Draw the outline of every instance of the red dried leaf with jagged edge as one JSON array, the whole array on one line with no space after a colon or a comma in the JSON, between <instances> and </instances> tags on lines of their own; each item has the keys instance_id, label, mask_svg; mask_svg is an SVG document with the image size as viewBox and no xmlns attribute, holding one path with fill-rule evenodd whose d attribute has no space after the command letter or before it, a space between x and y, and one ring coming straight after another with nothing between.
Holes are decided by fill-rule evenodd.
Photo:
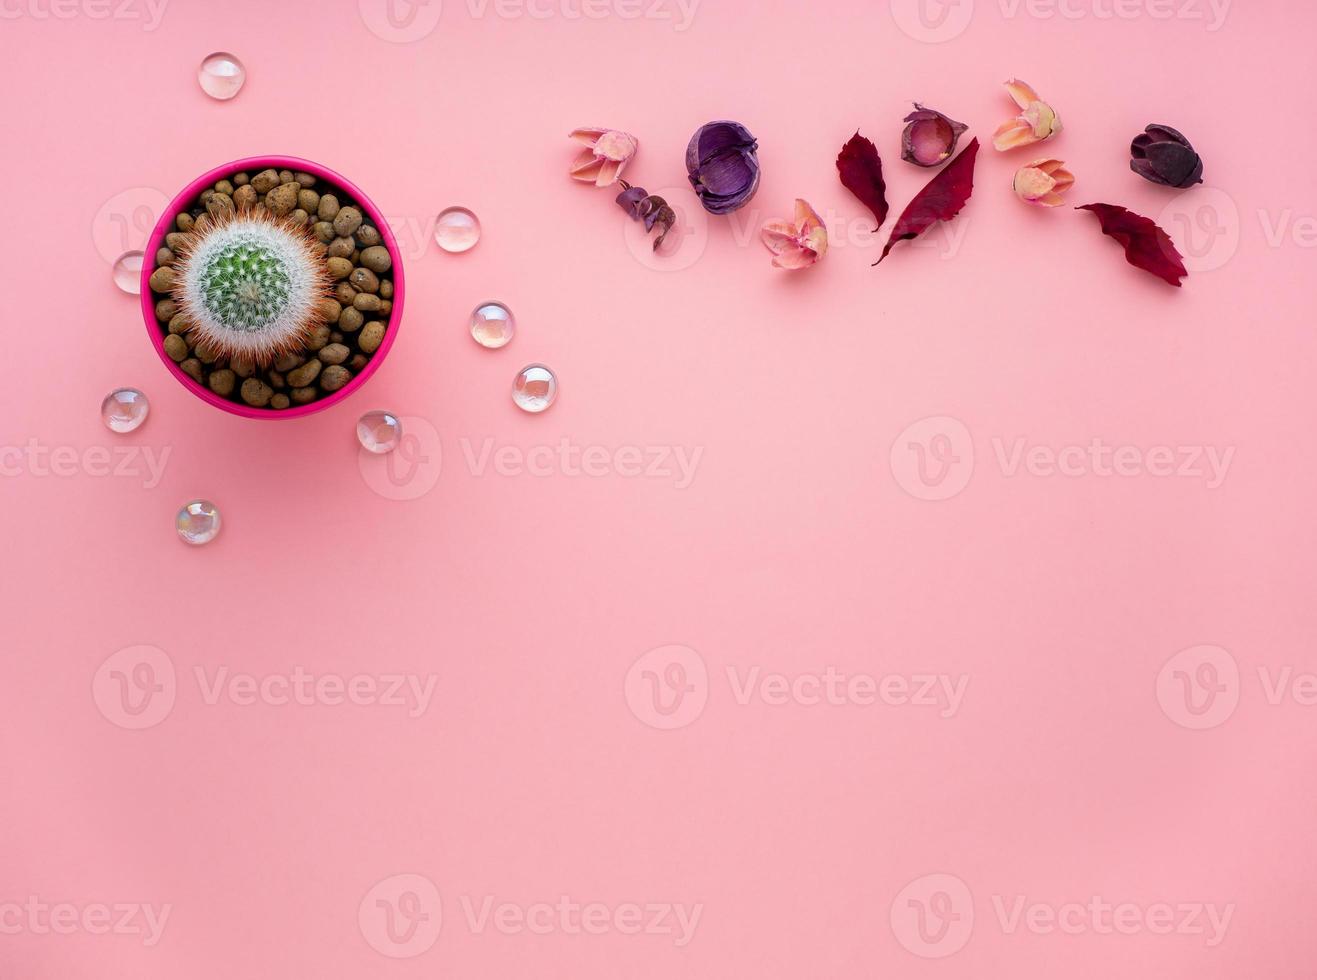
<instances>
[{"instance_id":1,"label":"red dried leaf with jagged edge","mask_svg":"<svg viewBox=\"0 0 1317 980\"><path fill-rule=\"evenodd\" d=\"M875 231L881 226L890 209L885 196L886 190L881 161L875 145L869 140L859 135L859 131L844 145L837 158L836 163L842 183L873 213L877 223Z\"/></svg>"},{"instance_id":2,"label":"red dried leaf with jagged edge","mask_svg":"<svg viewBox=\"0 0 1317 980\"><path fill-rule=\"evenodd\" d=\"M1130 264L1149 272L1177 287L1181 286L1180 280L1188 276L1182 257L1167 234L1153 221L1119 206L1097 203L1076 207L1094 213L1100 222L1102 232L1124 245L1126 259Z\"/></svg>"},{"instance_id":3,"label":"red dried leaf with jagged edge","mask_svg":"<svg viewBox=\"0 0 1317 980\"><path fill-rule=\"evenodd\" d=\"M979 144L975 137L965 149L927 183L904 210L893 228L881 256L873 265L877 265L885 259L898 241L913 239L937 222L950 220L960 212L972 193L974 166Z\"/></svg>"}]
</instances>

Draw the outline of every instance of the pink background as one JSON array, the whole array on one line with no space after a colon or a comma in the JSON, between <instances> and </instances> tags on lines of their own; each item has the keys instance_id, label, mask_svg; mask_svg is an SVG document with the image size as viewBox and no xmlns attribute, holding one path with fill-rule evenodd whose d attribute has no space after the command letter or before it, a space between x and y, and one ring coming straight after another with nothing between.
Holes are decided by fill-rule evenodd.
<instances>
[{"instance_id":1,"label":"pink background","mask_svg":"<svg viewBox=\"0 0 1317 980\"><path fill-rule=\"evenodd\" d=\"M911 26L912 0L703 0L691 20L638 18L623 0L589 20L574 3L477 9L449 0L433 32L396 44L381 3L170 3L153 31L98 4L21 0L3 6L6 358L0 489L6 655L0 663L0 976L20 978L848 977L1303 978L1313 974L1315 746L1313 556L1313 251L1312 8L1274 0L1235 3L1218 24L1204 2L1072 2L1064 9L962 0L939 29ZM316 417L267 425L219 413L172 381L144 337L138 305L109 279L116 251L145 241L156 207L215 163L261 152L318 160L358 183L396 224L411 287L399 344L362 392ZM1130 267L1088 214L1027 209L1008 192L1012 171L1035 154L982 152L975 196L958 222L877 267L864 211L835 179L834 154L857 127L880 144L895 215L929 175L898 160L900 118L914 98L967 122L982 141L1011 110L1000 83L1013 74L1034 84L1067 124L1046 150L1078 174L1072 202L1111 201L1163 220L1196 270L1180 291ZM626 177L678 203L691 229L672 258L656 260L607 192L569 182L570 129L599 123L631 130L642 146ZM752 207L728 220L692 215L681 159L693 129L716 117L742 120L761 140L764 181ZM217 674L279 678L301 668L318 676L434 675L433 700L414 718L404 706L207 697ZM746 676L820 674L968 678L956 710L887 701L836 704L737 696ZM1127 171L1127 141L1151 121L1181 128L1205 156L1207 184L1182 196ZM832 226L834 250L797 277L774 271L752 230L807 197ZM582 934L536 907L562 898L621 916L628 902L702 909L690 942L656 927ZM404 456L360 461L351 430L358 413L379 406L408 418ZM475 208L486 236L470 255L444 256L429 241L429 221L450 203ZM233 103L209 102L194 80L202 56L227 48L247 62L249 83ZM516 369L539 360L558 370L562 394L546 415L520 414L507 394ZM487 298L507 301L520 321L512 346L489 353L465 333L468 311ZM115 437L97 418L101 395L122 384L148 392L153 414L138 433ZM226 527L206 549L180 544L171 517L197 495L219 503ZM1218 453L1234 452L1224 479L1148 472L1157 446ZM693 480L631 474L629 446L702 451ZM128 926L99 935L97 905L171 907L156 943ZM549 925L533 931L471 918L489 896ZM1067 907L1093 899L1134 909L1130 935ZM160 686L142 716L124 713L116 671ZM1079 465L1092 442L1127 449L1124 476ZM1018 441L1065 455L1071 476L1010 458ZM1232 915L1219 943L1180 910L1202 902ZM1010 918L1020 899L1071 922L1073 935ZM562 442L605 460L591 477L548 457ZM70 909L68 934L49 934L29 900ZM655 711L653 679L682 680L677 713ZM158 483L124 447L170 454ZM914 442L950 466L920 472Z\"/></svg>"}]
</instances>

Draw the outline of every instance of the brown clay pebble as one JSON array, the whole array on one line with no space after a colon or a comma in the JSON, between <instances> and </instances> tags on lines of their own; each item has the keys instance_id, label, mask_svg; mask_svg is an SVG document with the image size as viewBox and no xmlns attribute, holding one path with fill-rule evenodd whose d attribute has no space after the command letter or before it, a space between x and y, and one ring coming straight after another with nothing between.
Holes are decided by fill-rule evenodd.
<instances>
[{"instance_id":1,"label":"brown clay pebble","mask_svg":"<svg viewBox=\"0 0 1317 980\"><path fill-rule=\"evenodd\" d=\"M336 236L331 223L325 220L321 220L312 225L312 232L321 243L330 243L334 240Z\"/></svg>"},{"instance_id":2,"label":"brown clay pebble","mask_svg":"<svg viewBox=\"0 0 1317 980\"><path fill-rule=\"evenodd\" d=\"M318 208L320 196L316 191L304 188L298 192L298 207L312 214L316 213Z\"/></svg>"},{"instance_id":3,"label":"brown clay pebble","mask_svg":"<svg viewBox=\"0 0 1317 980\"><path fill-rule=\"evenodd\" d=\"M391 313L392 307L392 302L389 300L382 300L378 311L381 315L386 317Z\"/></svg>"},{"instance_id":4,"label":"brown clay pebble","mask_svg":"<svg viewBox=\"0 0 1317 980\"><path fill-rule=\"evenodd\" d=\"M281 183L288 184L296 183L295 173L290 170L284 169L279 171L279 176Z\"/></svg>"},{"instance_id":5,"label":"brown clay pebble","mask_svg":"<svg viewBox=\"0 0 1317 980\"><path fill-rule=\"evenodd\" d=\"M178 312L176 303L171 299L164 299L157 302L155 309L155 314L158 319L163 322L169 322Z\"/></svg>"},{"instance_id":6,"label":"brown clay pebble","mask_svg":"<svg viewBox=\"0 0 1317 980\"><path fill-rule=\"evenodd\" d=\"M372 321L364 326L358 338L358 346L362 352L369 355L375 353L381 344L385 333L385 325L379 321Z\"/></svg>"},{"instance_id":7,"label":"brown clay pebble","mask_svg":"<svg viewBox=\"0 0 1317 980\"><path fill-rule=\"evenodd\" d=\"M365 355L359 354L355 354L349 364L350 368L354 371L360 371L369 362Z\"/></svg>"},{"instance_id":8,"label":"brown clay pebble","mask_svg":"<svg viewBox=\"0 0 1317 980\"><path fill-rule=\"evenodd\" d=\"M319 359L311 359L301 366L287 373L287 382L295 388L301 388L311 385L319 374L323 365Z\"/></svg>"},{"instance_id":9,"label":"brown clay pebble","mask_svg":"<svg viewBox=\"0 0 1317 980\"><path fill-rule=\"evenodd\" d=\"M312 352L317 351L330 342L331 332L329 325L322 325L316 328L307 344L307 350Z\"/></svg>"},{"instance_id":10,"label":"brown clay pebble","mask_svg":"<svg viewBox=\"0 0 1317 980\"><path fill-rule=\"evenodd\" d=\"M345 258L339 257L331 257L326 260L326 268L331 277L335 280L341 280L345 279L352 273L353 269L351 262Z\"/></svg>"},{"instance_id":11,"label":"brown clay pebble","mask_svg":"<svg viewBox=\"0 0 1317 980\"><path fill-rule=\"evenodd\" d=\"M297 206L297 184L282 184L268 193L265 202L268 209L277 216L282 216L288 214Z\"/></svg>"},{"instance_id":12,"label":"brown clay pebble","mask_svg":"<svg viewBox=\"0 0 1317 980\"><path fill-rule=\"evenodd\" d=\"M243 401L254 407L266 407L273 395L273 391L270 386L255 378L248 378L243 383L240 390L240 395Z\"/></svg>"},{"instance_id":13,"label":"brown clay pebble","mask_svg":"<svg viewBox=\"0 0 1317 980\"><path fill-rule=\"evenodd\" d=\"M199 383L203 382L204 376L203 369L200 361L194 357L190 357L180 362L180 368L194 380Z\"/></svg>"},{"instance_id":14,"label":"brown clay pebble","mask_svg":"<svg viewBox=\"0 0 1317 980\"><path fill-rule=\"evenodd\" d=\"M167 234L165 240L166 246L173 251L178 252L182 246L186 244L188 239L186 234L181 232L177 232Z\"/></svg>"},{"instance_id":15,"label":"brown clay pebble","mask_svg":"<svg viewBox=\"0 0 1317 980\"><path fill-rule=\"evenodd\" d=\"M234 209L234 202L232 198L229 194L216 192L206 205L208 213L214 216L219 216L224 214L231 213Z\"/></svg>"},{"instance_id":16,"label":"brown clay pebble","mask_svg":"<svg viewBox=\"0 0 1317 980\"><path fill-rule=\"evenodd\" d=\"M333 221L335 231L341 236L350 236L359 228L363 220L362 214L357 208L349 206L339 210Z\"/></svg>"},{"instance_id":17,"label":"brown clay pebble","mask_svg":"<svg viewBox=\"0 0 1317 980\"><path fill-rule=\"evenodd\" d=\"M308 223L309 215L305 210L298 208L291 213L289 220L297 227L303 227Z\"/></svg>"},{"instance_id":18,"label":"brown clay pebble","mask_svg":"<svg viewBox=\"0 0 1317 980\"><path fill-rule=\"evenodd\" d=\"M166 353L174 362L181 362L189 356L189 351L186 342L180 335L170 334L164 338L163 346Z\"/></svg>"},{"instance_id":19,"label":"brown clay pebble","mask_svg":"<svg viewBox=\"0 0 1317 980\"><path fill-rule=\"evenodd\" d=\"M378 292L379 280L375 273L365 267L358 267L352 270L348 280L357 290L372 293Z\"/></svg>"},{"instance_id":20,"label":"brown clay pebble","mask_svg":"<svg viewBox=\"0 0 1317 980\"><path fill-rule=\"evenodd\" d=\"M358 292L347 282L340 282L335 288L335 299L345 306L351 306Z\"/></svg>"},{"instance_id":21,"label":"brown clay pebble","mask_svg":"<svg viewBox=\"0 0 1317 980\"><path fill-rule=\"evenodd\" d=\"M234 205L239 208L245 210L249 209L254 206L258 199L258 195L254 187L250 184L245 184L235 189L233 196Z\"/></svg>"},{"instance_id":22,"label":"brown clay pebble","mask_svg":"<svg viewBox=\"0 0 1317 980\"><path fill-rule=\"evenodd\" d=\"M259 194L266 194L279 185L280 179L278 172L272 169L268 169L259 173L251 179L251 184Z\"/></svg>"},{"instance_id":23,"label":"brown clay pebble","mask_svg":"<svg viewBox=\"0 0 1317 980\"><path fill-rule=\"evenodd\" d=\"M361 265L375 273L381 274L389 270L391 266L391 257L387 249L380 245L373 245L362 250L359 261Z\"/></svg>"},{"instance_id":24,"label":"brown clay pebble","mask_svg":"<svg viewBox=\"0 0 1317 980\"><path fill-rule=\"evenodd\" d=\"M232 181L235 186L240 186L247 185L250 181L249 175L245 172L239 172L233 176Z\"/></svg>"},{"instance_id":25,"label":"brown clay pebble","mask_svg":"<svg viewBox=\"0 0 1317 980\"><path fill-rule=\"evenodd\" d=\"M320 381L321 388L327 392L337 391L349 382L352 376L349 370L339 365L329 365L321 372Z\"/></svg>"},{"instance_id":26,"label":"brown clay pebble","mask_svg":"<svg viewBox=\"0 0 1317 980\"><path fill-rule=\"evenodd\" d=\"M208 379L208 385L213 392L224 397L228 397L232 394L236 380L234 373L226 368L211 373Z\"/></svg>"},{"instance_id":27,"label":"brown clay pebble","mask_svg":"<svg viewBox=\"0 0 1317 980\"><path fill-rule=\"evenodd\" d=\"M391 300L393 297L394 288L391 280L382 280L379 293L382 298L386 300Z\"/></svg>"},{"instance_id":28,"label":"brown clay pebble","mask_svg":"<svg viewBox=\"0 0 1317 980\"><path fill-rule=\"evenodd\" d=\"M333 343L321 349L316 355L324 364L335 365L344 363L351 355L349 348L339 343Z\"/></svg>"},{"instance_id":29,"label":"brown clay pebble","mask_svg":"<svg viewBox=\"0 0 1317 980\"><path fill-rule=\"evenodd\" d=\"M182 313L178 313L169 321L168 328L168 332L172 334L184 334L191 329L191 325Z\"/></svg>"},{"instance_id":30,"label":"brown clay pebble","mask_svg":"<svg viewBox=\"0 0 1317 980\"><path fill-rule=\"evenodd\" d=\"M294 176L296 181L304 188L311 188L316 182L315 176L305 172L296 172Z\"/></svg>"},{"instance_id":31,"label":"brown clay pebble","mask_svg":"<svg viewBox=\"0 0 1317 980\"><path fill-rule=\"evenodd\" d=\"M292 390L291 395L292 401L297 404L305 404L315 400L316 396L316 392L314 388L297 388Z\"/></svg>"},{"instance_id":32,"label":"brown clay pebble","mask_svg":"<svg viewBox=\"0 0 1317 980\"><path fill-rule=\"evenodd\" d=\"M209 365L215 363L219 357L218 352L212 351L202 344L198 344L195 349L196 356L205 364Z\"/></svg>"},{"instance_id":33,"label":"brown clay pebble","mask_svg":"<svg viewBox=\"0 0 1317 980\"><path fill-rule=\"evenodd\" d=\"M347 307L343 309L337 322L340 330L345 333L351 333L359 330L364 322L364 315L354 307Z\"/></svg>"},{"instance_id":34,"label":"brown clay pebble","mask_svg":"<svg viewBox=\"0 0 1317 980\"><path fill-rule=\"evenodd\" d=\"M342 305L336 299L329 297L324 297L317 301L318 311L326 323L331 323L336 321L342 310Z\"/></svg>"},{"instance_id":35,"label":"brown clay pebble","mask_svg":"<svg viewBox=\"0 0 1317 980\"><path fill-rule=\"evenodd\" d=\"M342 343L344 339L344 335L336 330L330 333L330 343Z\"/></svg>"},{"instance_id":36,"label":"brown clay pebble","mask_svg":"<svg viewBox=\"0 0 1317 980\"><path fill-rule=\"evenodd\" d=\"M203 208L209 203L216 193L213 188L207 188L199 194L198 199Z\"/></svg>"},{"instance_id":37,"label":"brown clay pebble","mask_svg":"<svg viewBox=\"0 0 1317 980\"><path fill-rule=\"evenodd\" d=\"M285 373L289 371L303 363L303 359L296 353L288 353L279 357L274 363L274 370Z\"/></svg>"},{"instance_id":38,"label":"brown clay pebble","mask_svg":"<svg viewBox=\"0 0 1317 980\"><path fill-rule=\"evenodd\" d=\"M324 221L333 221L340 209L340 205L336 196L332 194L326 193L321 196L317 211L318 217Z\"/></svg>"},{"instance_id":39,"label":"brown clay pebble","mask_svg":"<svg viewBox=\"0 0 1317 980\"><path fill-rule=\"evenodd\" d=\"M329 256L344 258L349 258L355 250L355 245L352 238L348 237L337 237L329 244L328 253Z\"/></svg>"},{"instance_id":40,"label":"brown clay pebble","mask_svg":"<svg viewBox=\"0 0 1317 980\"><path fill-rule=\"evenodd\" d=\"M287 395L280 393L272 396L270 403L271 408L280 410L287 409L290 405L290 400Z\"/></svg>"},{"instance_id":41,"label":"brown clay pebble","mask_svg":"<svg viewBox=\"0 0 1317 980\"><path fill-rule=\"evenodd\" d=\"M377 312L380 308L382 302L378 296L372 293L363 292L358 294L355 298L353 304L355 308L364 312Z\"/></svg>"},{"instance_id":42,"label":"brown clay pebble","mask_svg":"<svg viewBox=\"0 0 1317 980\"><path fill-rule=\"evenodd\" d=\"M240 378L246 379L251 377L255 372L255 365L248 359L239 356L231 358L230 365L231 370Z\"/></svg>"},{"instance_id":43,"label":"brown clay pebble","mask_svg":"<svg viewBox=\"0 0 1317 980\"><path fill-rule=\"evenodd\" d=\"M363 247L369 247L381 245L382 238L378 230L374 225L364 224L356 231L355 236L356 240Z\"/></svg>"},{"instance_id":44,"label":"brown clay pebble","mask_svg":"<svg viewBox=\"0 0 1317 980\"><path fill-rule=\"evenodd\" d=\"M156 259L156 266L169 266L173 265L175 258L174 253L166 247L162 247L157 250Z\"/></svg>"},{"instance_id":45,"label":"brown clay pebble","mask_svg":"<svg viewBox=\"0 0 1317 980\"><path fill-rule=\"evenodd\" d=\"M149 278L149 284L151 289L158 293L167 293L173 288L175 280L175 275L172 269L163 266L156 269Z\"/></svg>"},{"instance_id":46,"label":"brown clay pebble","mask_svg":"<svg viewBox=\"0 0 1317 980\"><path fill-rule=\"evenodd\" d=\"M232 196L234 189L234 184L226 179L221 179L214 184L214 188L217 192Z\"/></svg>"},{"instance_id":47,"label":"brown clay pebble","mask_svg":"<svg viewBox=\"0 0 1317 980\"><path fill-rule=\"evenodd\" d=\"M276 371L269 371L265 379L276 389L281 389L286 387L286 379L284 375Z\"/></svg>"}]
</instances>

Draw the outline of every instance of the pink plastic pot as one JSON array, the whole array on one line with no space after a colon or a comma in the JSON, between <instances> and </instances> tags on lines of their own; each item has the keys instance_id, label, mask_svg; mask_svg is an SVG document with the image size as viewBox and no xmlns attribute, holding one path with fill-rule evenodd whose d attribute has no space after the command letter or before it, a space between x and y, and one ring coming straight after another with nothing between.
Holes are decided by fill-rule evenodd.
<instances>
[{"instance_id":1,"label":"pink plastic pot","mask_svg":"<svg viewBox=\"0 0 1317 980\"><path fill-rule=\"evenodd\" d=\"M335 172L317 163L290 156L262 156L238 160L218 167L196 178L172 200L154 228L144 255L141 279L141 306L148 333L161 360L174 378L201 400L230 413L253 419L289 419L302 417L321 411L341 402L363 386L381 365L396 339L404 307L405 283L400 251L393 233L380 211L359 188ZM377 228L393 259L392 273L394 285L393 305L383 341L365 367L342 389L308 404L280 410L256 408L220 397L187 375L166 353L163 345L165 333L154 313L155 302L148 284L154 265L154 257L172 226L174 217L203 191L219 180L243 170L253 174L269 168L310 173L329 187L341 190L363 210L367 221Z\"/></svg>"}]
</instances>

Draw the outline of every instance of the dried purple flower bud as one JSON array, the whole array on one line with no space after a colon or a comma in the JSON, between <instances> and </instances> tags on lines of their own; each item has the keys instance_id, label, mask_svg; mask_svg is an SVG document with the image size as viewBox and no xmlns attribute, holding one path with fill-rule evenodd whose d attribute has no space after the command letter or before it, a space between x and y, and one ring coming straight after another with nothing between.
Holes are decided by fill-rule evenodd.
<instances>
[{"instance_id":1,"label":"dried purple flower bud","mask_svg":"<svg viewBox=\"0 0 1317 980\"><path fill-rule=\"evenodd\" d=\"M959 138L968 129L967 125L951 119L942 113L925 107L915 102L915 111L905 117L906 126L902 136L902 159L922 167L933 167L947 160L954 154Z\"/></svg>"},{"instance_id":2,"label":"dried purple flower bud","mask_svg":"<svg viewBox=\"0 0 1317 980\"><path fill-rule=\"evenodd\" d=\"M754 196L760 181L760 166L756 155L757 141L742 124L725 120L712 122L701 127L690 140L686 156L688 177L704 208L712 214L725 214L738 210Z\"/></svg>"},{"instance_id":3,"label":"dried purple flower bud","mask_svg":"<svg viewBox=\"0 0 1317 980\"><path fill-rule=\"evenodd\" d=\"M1146 179L1155 183L1180 188L1186 188L1202 182L1203 162L1189 142L1181 133L1167 126L1153 123L1132 141L1130 166L1133 171Z\"/></svg>"},{"instance_id":4,"label":"dried purple flower bud","mask_svg":"<svg viewBox=\"0 0 1317 980\"><path fill-rule=\"evenodd\" d=\"M660 233L653 243L653 251L658 251L672 227L676 225L677 217L675 211L669 206L664 198L656 195L650 195L642 188L630 185L625 181L618 181L624 189L615 200L631 218L643 222L647 232L652 231L656 224L660 229Z\"/></svg>"}]
</instances>

